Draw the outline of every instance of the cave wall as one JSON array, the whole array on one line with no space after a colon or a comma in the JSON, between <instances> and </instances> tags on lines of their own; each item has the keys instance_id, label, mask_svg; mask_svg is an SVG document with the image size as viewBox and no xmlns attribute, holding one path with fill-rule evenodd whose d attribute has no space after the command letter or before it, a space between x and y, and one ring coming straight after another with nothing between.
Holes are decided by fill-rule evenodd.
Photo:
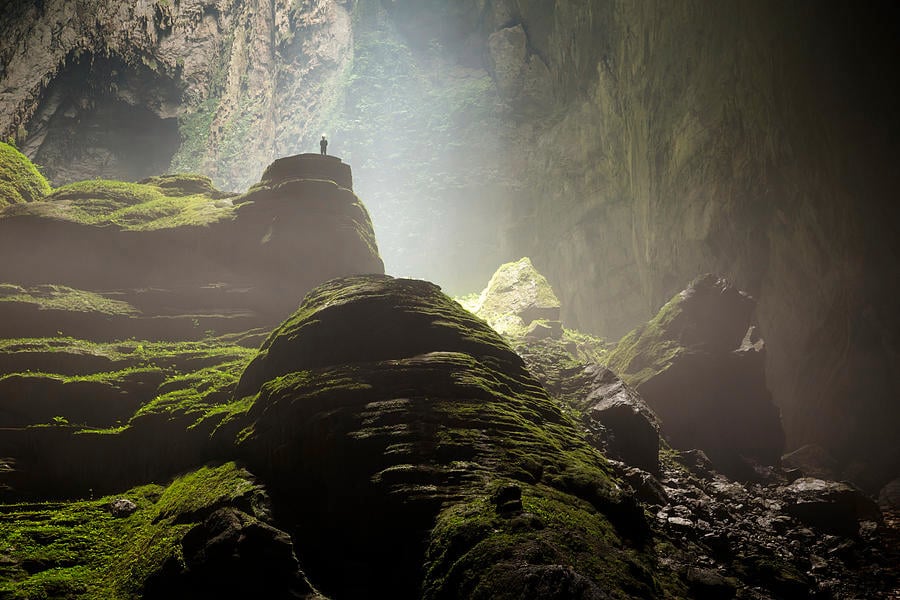
<instances>
[{"instance_id":1,"label":"cave wall","mask_svg":"<svg viewBox=\"0 0 900 600\"><path fill-rule=\"evenodd\" d=\"M553 76L554 104L539 118L519 111L519 167L529 183L509 210L509 243L520 253L530 255L559 291L567 323L614 338L646 319L696 274L708 271L724 274L759 298L758 318L768 343L767 380L782 410L790 444L820 443L841 459L847 475L870 485L900 468L896 437L900 424L898 365L898 211L895 204L898 118L891 104L896 86L897 11L886 4L872 3L853 8L829 3L711 2L646 3L558 1L551 7L539 2L499 2L508 17L487 27L489 41L518 26L527 33L527 51L545 61ZM502 70L527 73L528 63L517 57L518 65L502 64Z\"/></svg>"},{"instance_id":2,"label":"cave wall","mask_svg":"<svg viewBox=\"0 0 900 600\"><path fill-rule=\"evenodd\" d=\"M304 134L335 98L334 89L350 57L351 33L349 15L343 4L329 0L161 0L136 2L47 0L40 2L11 1L4 6L0 30L4 43L0 53L0 135L14 138L31 152L30 157L45 160L50 171L65 173L55 183L104 175L132 180L132 166L142 160L127 149L98 148L95 160L72 161L38 152L47 132L40 126L53 120L57 109L77 104L86 110L77 119L101 121L122 104L149 110L161 120L177 119L179 136L172 136L163 127L164 138L134 141L160 145L173 158L166 170L203 172L223 188L241 190L257 180L267 164L277 156L298 152ZM112 87L108 69L90 69L79 87L54 85L95 60L113 60L122 64L116 75L135 80L156 79L157 88L168 90L164 102L138 96L129 88ZM84 154L92 155L89 136ZM122 163L123 169L109 168L110 163Z\"/></svg>"}]
</instances>

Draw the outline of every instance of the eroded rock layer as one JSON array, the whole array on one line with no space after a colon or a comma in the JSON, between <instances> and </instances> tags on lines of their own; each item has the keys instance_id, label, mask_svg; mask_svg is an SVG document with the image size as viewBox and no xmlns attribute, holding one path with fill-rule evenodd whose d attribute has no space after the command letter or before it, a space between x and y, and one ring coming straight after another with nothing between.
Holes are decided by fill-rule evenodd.
<instances>
[{"instance_id":1,"label":"eroded rock layer","mask_svg":"<svg viewBox=\"0 0 900 600\"><path fill-rule=\"evenodd\" d=\"M216 191L207 177L183 175L152 177L137 184L100 180L85 181L61 187L40 201L13 205L0 212L0 251L13 258L0 264L0 310L5 316L0 325L0 333L6 337L69 335L102 341L125 338L183 340L274 325L290 313L308 290L333 277L361 273L384 272L367 210L348 187L352 181L349 167L336 158L304 154L276 162L261 182L241 197Z\"/></svg>"}]
</instances>

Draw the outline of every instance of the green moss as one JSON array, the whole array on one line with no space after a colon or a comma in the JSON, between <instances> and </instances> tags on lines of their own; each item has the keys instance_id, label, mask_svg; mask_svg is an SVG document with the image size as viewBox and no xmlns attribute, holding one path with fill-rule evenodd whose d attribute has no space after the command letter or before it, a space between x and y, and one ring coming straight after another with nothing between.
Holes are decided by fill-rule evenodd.
<instances>
[{"instance_id":1,"label":"green moss","mask_svg":"<svg viewBox=\"0 0 900 600\"><path fill-rule=\"evenodd\" d=\"M511 581L519 583L526 577L525 570L546 565L565 565L610 593L611 598L654 597L658 591L652 578L640 577L649 572L650 558L623 543L605 516L590 505L550 487L517 483L522 493L522 513L504 516L499 514L488 496L478 496L444 510L431 533L428 555L429 570L426 574L423 597L431 600L462 597L511 597L506 587Z\"/></svg>"},{"instance_id":2,"label":"green moss","mask_svg":"<svg viewBox=\"0 0 900 600\"><path fill-rule=\"evenodd\" d=\"M21 358L21 363L26 364L29 357L52 357L59 354L58 360L62 366L68 355L75 358L86 356L107 359L111 363L122 367L142 365L152 365L176 371L186 371L237 360L248 359L256 354L256 349L235 345L242 333L199 341L175 342L131 340L108 342L98 342L67 337L41 338L0 338L0 357Z\"/></svg>"},{"instance_id":3,"label":"green moss","mask_svg":"<svg viewBox=\"0 0 900 600\"><path fill-rule=\"evenodd\" d=\"M70 312L98 313L113 316L132 316L138 314L138 310L126 302L109 298L96 293L58 285L43 285L26 288L21 286L9 284L0 284L0 302L14 302L37 305L40 310L60 310Z\"/></svg>"},{"instance_id":4,"label":"green moss","mask_svg":"<svg viewBox=\"0 0 900 600\"><path fill-rule=\"evenodd\" d=\"M145 231L187 226L203 226L232 218L234 208L226 195L203 183L194 175L150 179L147 183L133 183L105 180L91 180L78 182L61 187L47 197L47 201L12 208L7 214L17 216L31 215L58 220L97 226L116 226L125 230Z\"/></svg>"},{"instance_id":5,"label":"green moss","mask_svg":"<svg viewBox=\"0 0 900 600\"><path fill-rule=\"evenodd\" d=\"M632 386L637 386L653 376L667 369L677 357L685 351L678 341L667 337L666 329L681 313L681 295L677 294L649 322L626 334L606 357L606 365Z\"/></svg>"},{"instance_id":6,"label":"green moss","mask_svg":"<svg viewBox=\"0 0 900 600\"><path fill-rule=\"evenodd\" d=\"M207 512L258 489L248 473L232 462L218 467L205 467L175 480L167 486L148 485L132 489L122 494L91 500L25 505L0 505L0 554L4 559L0 564L0 597L25 600L76 597L94 600L139 598L145 580L168 560L182 561L180 539ZM113 518L106 508L111 501L122 496L137 504L138 510L128 518Z\"/></svg>"},{"instance_id":7,"label":"green moss","mask_svg":"<svg viewBox=\"0 0 900 600\"><path fill-rule=\"evenodd\" d=\"M610 350L610 344L605 339L572 329L564 328L562 342L573 358L585 363L594 363L603 364L607 362L607 357Z\"/></svg>"},{"instance_id":8,"label":"green moss","mask_svg":"<svg viewBox=\"0 0 900 600\"><path fill-rule=\"evenodd\" d=\"M50 185L34 164L23 154L9 144L0 142L0 208L9 205L35 201L43 199L51 190Z\"/></svg>"},{"instance_id":9,"label":"green moss","mask_svg":"<svg viewBox=\"0 0 900 600\"><path fill-rule=\"evenodd\" d=\"M84 382L99 383L121 389L124 395L139 394L140 400L151 397L131 415L122 420L132 423L137 419L157 417L182 420L185 427L198 424L209 418L221 419L234 413L246 412L250 404L247 400L232 401L232 392L242 372L256 351L252 349L233 345L227 340L208 339L202 342L145 342L134 340L110 343L98 343L70 338L40 338L36 339L0 339L0 364L13 368L6 372L0 371L0 381L11 377L46 378L65 384ZM123 431L122 426L98 431L111 434ZM80 423L84 431L96 432L91 423ZM146 385L159 386L154 394Z\"/></svg>"},{"instance_id":10,"label":"green moss","mask_svg":"<svg viewBox=\"0 0 900 600\"><path fill-rule=\"evenodd\" d=\"M196 515L204 510L217 505L228 504L255 491L258 487L248 472L231 462L217 467L205 466L175 480L164 490L156 505L158 518L175 518Z\"/></svg>"},{"instance_id":11,"label":"green moss","mask_svg":"<svg viewBox=\"0 0 900 600\"><path fill-rule=\"evenodd\" d=\"M241 413L249 409L249 402L245 400L232 401L232 394L243 371L249 361L249 354L242 358L168 378L159 388L159 395L139 409L133 417L133 421L155 415L164 415L170 418L185 417L196 423L214 415L228 416L234 413Z\"/></svg>"}]
</instances>

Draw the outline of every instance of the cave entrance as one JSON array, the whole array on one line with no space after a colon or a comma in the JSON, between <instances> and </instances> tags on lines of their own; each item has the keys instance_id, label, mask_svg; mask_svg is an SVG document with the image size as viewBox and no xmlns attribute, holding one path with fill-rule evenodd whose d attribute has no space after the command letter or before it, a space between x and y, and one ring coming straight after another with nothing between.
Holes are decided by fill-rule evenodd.
<instances>
[{"instance_id":1,"label":"cave entrance","mask_svg":"<svg viewBox=\"0 0 900 600\"><path fill-rule=\"evenodd\" d=\"M181 103L182 91L176 81L142 64L130 64L116 56L104 57L85 53L78 56L70 55L65 66L47 88L34 115L26 125L27 134L22 146L25 153L43 168L44 173L56 187L74 181L99 177L131 181L166 172L181 140L178 129L177 111Z\"/></svg>"}]
</instances>

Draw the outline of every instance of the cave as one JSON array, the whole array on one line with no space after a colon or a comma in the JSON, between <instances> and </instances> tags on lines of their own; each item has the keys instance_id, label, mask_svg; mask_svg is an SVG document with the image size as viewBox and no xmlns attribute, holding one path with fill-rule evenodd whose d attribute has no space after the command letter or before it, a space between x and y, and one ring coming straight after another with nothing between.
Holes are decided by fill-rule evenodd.
<instances>
[{"instance_id":1,"label":"cave","mask_svg":"<svg viewBox=\"0 0 900 600\"><path fill-rule=\"evenodd\" d=\"M900 590L900 312L899 111L900 9L886 0L855 5L809 0L635 2L631 0L313 0L298 2L220 0L213 9L195 3L45 0L0 12L0 281L0 596L31 598L383 598L447 600L475 598L804 600L893 599Z\"/></svg>"},{"instance_id":2,"label":"cave","mask_svg":"<svg viewBox=\"0 0 900 600\"><path fill-rule=\"evenodd\" d=\"M141 63L128 62L114 55L95 55L89 52L74 52L67 58L65 65L44 90L33 117L28 121L22 150L42 167L49 180L56 186L96 177L132 181L167 172L172 158L181 143L177 115L181 92L176 82Z\"/></svg>"}]
</instances>

